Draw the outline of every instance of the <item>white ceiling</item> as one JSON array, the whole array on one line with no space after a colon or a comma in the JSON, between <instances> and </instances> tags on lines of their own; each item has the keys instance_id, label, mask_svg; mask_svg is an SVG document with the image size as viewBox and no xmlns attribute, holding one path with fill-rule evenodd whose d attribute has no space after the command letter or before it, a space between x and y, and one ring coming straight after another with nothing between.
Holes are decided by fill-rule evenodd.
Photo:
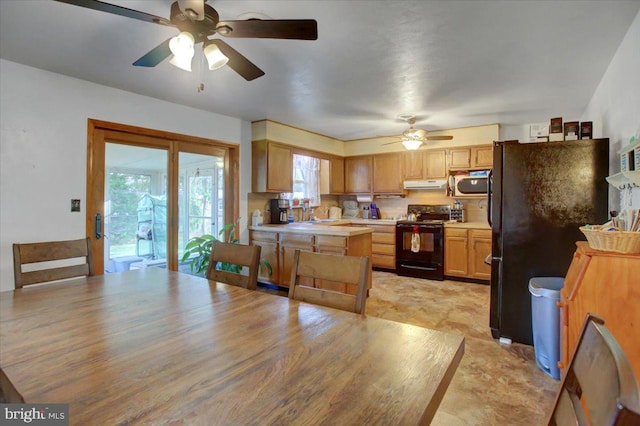
<instances>
[{"instance_id":1,"label":"white ceiling","mask_svg":"<svg viewBox=\"0 0 640 426\"><path fill-rule=\"evenodd\" d=\"M227 42L265 71L266 75L248 83L227 66L217 71L203 71L196 53L192 74L175 68L166 60L155 68L137 68L130 64L177 31L170 28L49 0L0 0L0 58L192 107L249 120L269 119L344 140L397 134L407 127L395 117L402 112L418 115L417 127L433 130L494 123L519 124L545 121L555 116L578 120L640 7L640 0L574 1L468 1L300 0L208 0L223 20L232 20L247 12L263 13L274 19L317 19L319 40L313 41L226 38ZM168 18L171 0L111 1L115 4ZM199 94L197 88L202 81L206 88Z\"/></svg>"}]
</instances>

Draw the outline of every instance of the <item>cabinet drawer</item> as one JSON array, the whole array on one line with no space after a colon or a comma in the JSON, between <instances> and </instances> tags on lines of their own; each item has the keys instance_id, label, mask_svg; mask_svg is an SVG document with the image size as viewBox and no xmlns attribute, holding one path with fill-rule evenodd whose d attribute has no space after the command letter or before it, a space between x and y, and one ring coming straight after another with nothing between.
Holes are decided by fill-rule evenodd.
<instances>
[{"instance_id":1,"label":"cabinet drawer","mask_svg":"<svg viewBox=\"0 0 640 426\"><path fill-rule=\"evenodd\" d=\"M274 232L256 231L250 231L250 238L251 240L262 241L273 242L277 242L278 237L278 233Z\"/></svg>"},{"instance_id":2,"label":"cabinet drawer","mask_svg":"<svg viewBox=\"0 0 640 426\"><path fill-rule=\"evenodd\" d=\"M335 236L330 236L320 235L316 237L316 245L319 247L338 247L342 248L347 247L347 237Z\"/></svg>"},{"instance_id":3,"label":"cabinet drawer","mask_svg":"<svg viewBox=\"0 0 640 426\"><path fill-rule=\"evenodd\" d=\"M467 235L467 229L461 228L450 228L446 227L445 230L445 236L448 237L466 237Z\"/></svg>"},{"instance_id":4,"label":"cabinet drawer","mask_svg":"<svg viewBox=\"0 0 640 426\"><path fill-rule=\"evenodd\" d=\"M395 245L395 233L391 234L387 233L380 233L374 232L372 235L372 242L374 243Z\"/></svg>"},{"instance_id":5,"label":"cabinet drawer","mask_svg":"<svg viewBox=\"0 0 640 426\"><path fill-rule=\"evenodd\" d=\"M382 254L395 256L395 246L384 244L374 244L376 243L372 244L372 253L375 254Z\"/></svg>"},{"instance_id":6,"label":"cabinet drawer","mask_svg":"<svg viewBox=\"0 0 640 426\"><path fill-rule=\"evenodd\" d=\"M302 246L306 247L309 246L313 246L314 242L314 235L306 234L292 234L282 233L280 237L280 241L282 245L297 246Z\"/></svg>"},{"instance_id":7,"label":"cabinet drawer","mask_svg":"<svg viewBox=\"0 0 640 426\"><path fill-rule=\"evenodd\" d=\"M395 235L395 225L383 225L367 224L365 225L361 225L363 226L372 229L374 233L387 233Z\"/></svg>"},{"instance_id":8,"label":"cabinet drawer","mask_svg":"<svg viewBox=\"0 0 640 426\"><path fill-rule=\"evenodd\" d=\"M492 237L492 231L488 229L472 229L468 232L470 232L470 236L473 238L486 238L491 239Z\"/></svg>"},{"instance_id":9,"label":"cabinet drawer","mask_svg":"<svg viewBox=\"0 0 640 426\"><path fill-rule=\"evenodd\" d=\"M396 260L395 256L372 254L371 262L373 267L377 267L391 269L396 269Z\"/></svg>"}]
</instances>

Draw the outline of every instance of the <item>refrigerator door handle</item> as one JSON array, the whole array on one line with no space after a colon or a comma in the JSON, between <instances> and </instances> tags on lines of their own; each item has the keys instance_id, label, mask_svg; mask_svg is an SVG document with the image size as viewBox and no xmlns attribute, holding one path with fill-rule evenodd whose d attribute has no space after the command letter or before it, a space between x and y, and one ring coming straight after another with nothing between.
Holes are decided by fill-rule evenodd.
<instances>
[{"instance_id":1,"label":"refrigerator door handle","mask_svg":"<svg viewBox=\"0 0 640 426\"><path fill-rule=\"evenodd\" d=\"M492 168L489 172L487 184L487 219L490 226L492 227L492 209L491 204L492 204L491 200L492 196L492 185L493 171Z\"/></svg>"}]
</instances>

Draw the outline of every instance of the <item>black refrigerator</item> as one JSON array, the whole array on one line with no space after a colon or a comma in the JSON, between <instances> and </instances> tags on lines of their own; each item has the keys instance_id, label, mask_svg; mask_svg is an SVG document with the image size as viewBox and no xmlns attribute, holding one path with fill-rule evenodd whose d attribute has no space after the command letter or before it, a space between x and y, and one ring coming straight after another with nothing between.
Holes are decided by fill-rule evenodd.
<instances>
[{"instance_id":1,"label":"black refrigerator","mask_svg":"<svg viewBox=\"0 0 640 426\"><path fill-rule=\"evenodd\" d=\"M492 245L490 307L490 327L494 338L506 337L520 343L533 345L531 309L531 296L527 287L531 277L565 277L576 248L575 241L586 239L579 229L582 225L605 223L608 217L608 184L604 178L608 175L609 155L609 139L524 143L516 141L493 142L493 165L488 186L488 215L492 230Z\"/></svg>"}]
</instances>

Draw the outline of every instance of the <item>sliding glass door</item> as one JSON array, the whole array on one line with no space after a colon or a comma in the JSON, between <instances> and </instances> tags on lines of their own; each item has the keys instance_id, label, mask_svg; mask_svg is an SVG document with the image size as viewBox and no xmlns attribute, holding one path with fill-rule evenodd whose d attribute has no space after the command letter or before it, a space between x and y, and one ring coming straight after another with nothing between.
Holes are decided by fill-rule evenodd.
<instances>
[{"instance_id":1,"label":"sliding glass door","mask_svg":"<svg viewBox=\"0 0 640 426\"><path fill-rule=\"evenodd\" d=\"M237 148L212 141L186 137L180 141L180 135L173 135L169 138L145 134L146 129L130 128L136 132L105 129L95 125L92 130L90 120L90 132L87 174L87 235L91 237L96 274L127 271L135 268L162 267L191 274L189 261L182 262L184 248L190 239L209 234L217 237L225 223L234 222L237 217L237 166Z\"/></svg>"}]
</instances>

